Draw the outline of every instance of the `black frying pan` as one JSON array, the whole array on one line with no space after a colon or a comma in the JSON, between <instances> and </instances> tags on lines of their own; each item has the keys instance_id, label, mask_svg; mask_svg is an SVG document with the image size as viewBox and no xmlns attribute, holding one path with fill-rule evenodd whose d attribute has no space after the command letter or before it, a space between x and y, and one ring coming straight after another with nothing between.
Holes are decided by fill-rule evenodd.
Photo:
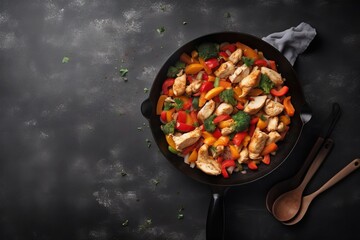
<instances>
[{"instance_id":1,"label":"black frying pan","mask_svg":"<svg viewBox=\"0 0 360 240\"><path fill-rule=\"evenodd\" d=\"M208 214L206 235L208 239L223 239L224 227L224 195L228 187L240 185L255 181L265 176L276 169L289 155L299 139L303 126L311 117L311 112L304 99L301 87L294 71L291 65L285 57L276 49L269 44L258 38L248 34L233 32L222 32L207 35L194 39L181 47L171 55L161 68L156 77L150 91L149 98L144 101L141 106L141 111L144 117L148 119L153 136L160 150L167 160L183 173L195 180L211 186L213 192ZM210 176L195 168L190 168L189 165L185 164L182 158L171 153L168 149L168 145L164 135L160 128L161 125L160 118L156 113L156 107L157 101L161 93L162 84L165 79L168 68L175 63L183 52L189 53L197 47L200 43L207 42L214 42L218 43L225 42L236 42L238 41L263 52L265 57L276 61L278 70L286 80L285 83L290 89L288 94L292 96L291 99L296 111L291 123L290 129L284 141L279 142L279 149L269 165L260 164L257 171L248 171L246 174L234 173L227 180L221 176Z\"/></svg>"}]
</instances>

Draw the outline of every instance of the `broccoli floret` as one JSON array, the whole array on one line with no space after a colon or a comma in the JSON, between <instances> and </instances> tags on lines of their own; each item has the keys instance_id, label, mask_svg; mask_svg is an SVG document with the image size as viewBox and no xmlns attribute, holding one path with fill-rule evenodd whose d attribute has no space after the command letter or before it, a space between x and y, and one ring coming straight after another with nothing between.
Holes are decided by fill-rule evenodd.
<instances>
[{"instance_id":1,"label":"broccoli floret","mask_svg":"<svg viewBox=\"0 0 360 240\"><path fill-rule=\"evenodd\" d=\"M219 96L221 100L227 103L233 105L231 106L235 106L237 103L236 99L234 97L234 93L233 89L225 89L225 90L221 92Z\"/></svg>"},{"instance_id":2,"label":"broccoli floret","mask_svg":"<svg viewBox=\"0 0 360 240\"><path fill-rule=\"evenodd\" d=\"M245 130L249 127L251 117L246 112L240 111L238 112L232 116L232 118L234 121L234 125L233 125L235 133L236 132L241 132Z\"/></svg>"},{"instance_id":3,"label":"broccoli floret","mask_svg":"<svg viewBox=\"0 0 360 240\"><path fill-rule=\"evenodd\" d=\"M175 130L175 125L176 123L174 119L173 121L171 121L167 123L166 124L161 126L161 130L163 131L165 135L169 134L173 134Z\"/></svg>"},{"instance_id":4,"label":"broccoli floret","mask_svg":"<svg viewBox=\"0 0 360 240\"><path fill-rule=\"evenodd\" d=\"M205 130L209 132L214 132L216 128L216 126L213 121L216 116L217 115L213 115L211 116L206 119L205 118L204 124Z\"/></svg>"},{"instance_id":5,"label":"broccoli floret","mask_svg":"<svg viewBox=\"0 0 360 240\"><path fill-rule=\"evenodd\" d=\"M199 57L203 58L205 60L212 58L216 58L218 55L219 49L219 45L215 43L203 43L198 46L198 51Z\"/></svg>"},{"instance_id":6,"label":"broccoli floret","mask_svg":"<svg viewBox=\"0 0 360 240\"><path fill-rule=\"evenodd\" d=\"M267 75L263 74L261 74L261 80L260 78L259 88L261 88L264 92L265 94L269 94L271 89L273 88L275 84L273 83Z\"/></svg>"}]
</instances>

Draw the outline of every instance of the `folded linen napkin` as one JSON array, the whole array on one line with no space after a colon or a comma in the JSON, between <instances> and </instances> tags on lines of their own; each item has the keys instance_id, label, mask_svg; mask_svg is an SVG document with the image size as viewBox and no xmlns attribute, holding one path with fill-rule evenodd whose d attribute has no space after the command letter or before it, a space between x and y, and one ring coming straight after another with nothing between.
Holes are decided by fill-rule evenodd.
<instances>
[{"instance_id":1,"label":"folded linen napkin","mask_svg":"<svg viewBox=\"0 0 360 240\"><path fill-rule=\"evenodd\" d=\"M280 32L276 32L262 38L262 39L270 44L276 48L281 52L282 52L292 65L294 64L296 59L298 55L304 52L307 48L316 35L316 30L307 23L302 22L298 26L290 28L284 31Z\"/></svg>"}]
</instances>

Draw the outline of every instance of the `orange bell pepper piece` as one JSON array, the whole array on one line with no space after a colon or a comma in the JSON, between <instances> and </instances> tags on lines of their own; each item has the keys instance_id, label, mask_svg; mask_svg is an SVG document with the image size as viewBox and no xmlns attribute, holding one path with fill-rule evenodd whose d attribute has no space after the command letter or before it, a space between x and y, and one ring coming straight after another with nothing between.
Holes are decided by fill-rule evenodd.
<instances>
[{"instance_id":1,"label":"orange bell pepper piece","mask_svg":"<svg viewBox=\"0 0 360 240\"><path fill-rule=\"evenodd\" d=\"M176 145L171 135L165 135L166 140L169 145L170 146L174 149L176 149Z\"/></svg>"},{"instance_id":2,"label":"orange bell pepper piece","mask_svg":"<svg viewBox=\"0 0 360 240\"><path fill-rule=\"evenodd\" d=\"M225 80L220 80L219 82L219 86L221 86L226 89L226 88L230 88L232 84L230 84L232 83Z\"/></svg>"},{"instance_id":3,"label":"orange bell pepper piece","mask_svg":"<svg viewBox=\"0 0 360 240\"><path fill-rule=\"evenodd\" d=\"M280 116L280 121L284 123L286 126L290 124L291 122L290 118L288 116L284 115Z\"/></svg>"},{"instance_id":4,"label":"orange bell pepper piece","mask_svg":"<svg viewBox=\"0 0 360 240\"><path fill-rule=\"evenodd\" d=\"M257 59L259 58L258 54L255 50L244 44L239 42L236 42L236 47L242 49L243 51L243 55L246 57L248 57L256 60Z\"/></svg>"},{"instance_id":5,"label":"orange bell pepper piece","mask_svg":"<svg viewBox=\"0 0 360 240\"><path fill-rule=\"evenodd\" d=\"M232 159L237 159L241 156L240 155L238 151L237 147L236 147L233 145L229 145L229 148L231 153Z\"/></svg>"},{"instance_id":6,"label":"orange bell pepper piece","mask_svg":"<svg viewBox=\"0 0 360 240\"><path fill-rule=\"evenodd\" d=\"M200 107L204 106L207 100L205 98L206 92L202 92L199 98L199 107Z\"/></svg>"},{"instance_id":7,"label":"orange bell pepper piece","mask_svg":"<svg viewBox=\"0 0 360 240\"><path fill-rule=\"evenodd\" d=\"M172 119L172 115L175 111L175 108L173 108L169 110L166 112L166 118L167 122L170 122Z\"/></svg>"},{"instance_id":8,"label":"orange bell pepper piece","mask_svg":"<svg viewBox=\"0 0 360 240\"><path fill-rule=\"evenodd\" d=\"M161 95L158 100L156 108L156 114L159 115L161 114L165 100L167 97L167 95Z\"/></svg>"},{"instance_id":9,"label":"orange bell pepper piece","mask_svg":"<svg viewBox=\"0 0 360 240\"><path fill-rule=\"evenodd\" d=\"M283 103L285 111L288 115L289 116L291 117L294 116L295 112L295 108L293 106L291 102L291 96L287 96L289 97L284 98Z\"/></svg>"},{"instance_id":10,"label":"orange bell pepper piece","mask_svg":"<svg viewBox=\"0 0 360 240\"><path fill-rule=\"evenodd\" d=\"M204 68L202 64L198 63L193 63L191 64L186 66L185 69L185 73L188 74L196 74Z\"/></svg>"},{"instance_id":11,"label":"orange bell pepper piece","mask_svg":"<svg viewBox=\"0 0 360 240\"><path fill-rule=\"evenodd\" d=\"M206 93L205 98L207 100L209 100L218 95L223 91L225 90L225 88L220 86L221 87L216 87L210 90Z\"/></svg>"},{"instance_id":12,"label":"orange bell pepper piece","mask_svg":"<svg viewBox=\"0 0 360 240\"><path fill-rule=\"evenodd\" d=\"M215 141L213 145L214 147L221 146L226 146L229 142L229 136L223 136L219 137L216 141L216 143Z\"/></svg>"},{"instance_id":13,"label":"orange bell pepper piece","mask_svg":"<svg viewBox=\"0 0 360 240\"><path fill-rule=\"evenodd\" d=\"M262 151L261 155L264 156L273 152L277 150L278 149L278 145L277 144L273 142L274 143L271 143L264 147L263 151Z\"/></svg>"},{"instance_id":14,"label":"orange bell pepper piece","mask_svg":"<svg viewBox=\"0 0 360 240\"><path fill-rule=\"evenodd\" d=\"M189 156L188 160L191 164L191 162L195 162L197 159L198 153L196 149L194 149Z\"/></svg>"},{"instance_id":15,"label":"orange bell pepper piece","mask_svg":"<svg viewBox=\"0 0 360 240\"><path fill-rule=\"evenodd\" d=\"M180 61L181 61L187 64L191 64L192 62L191 58L188 54L184 53L183 52L180 56Z\"/></svg>"},{"instance_id":16,"label":"orange bell pepper piece","mask_svg":"<svg viewBox=\"0 0 360 240\"><path fill-rule=\"evenodd\" d=\"M199 62L203 67L205 71L207 74L211 74L212 72L212 71L206 64L203 58L199 58Z\"/></svg>"}]
</instances>

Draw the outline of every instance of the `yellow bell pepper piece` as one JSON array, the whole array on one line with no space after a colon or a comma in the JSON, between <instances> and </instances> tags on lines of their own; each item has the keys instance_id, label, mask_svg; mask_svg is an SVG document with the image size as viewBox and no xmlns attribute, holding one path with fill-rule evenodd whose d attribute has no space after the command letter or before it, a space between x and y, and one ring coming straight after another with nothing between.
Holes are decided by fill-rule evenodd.
<instances>
[{"instance_id":1,"label":"yellow bell pepper piece","mask_svg":"<svg viewBox=\"0 0 360 240\"><path fill-rule=\"evenodd\" d=\"M255 60L259 58L258 53L253 49L246 45L239 42L236 42L236 47L241 49L243 50L243 54L246 58L247 57L251 58Z\"/></svg>"},{"instance_id":2,"label":"yellow bell pepper piece","mask_svg":"<svg viewBox=\"0 0 360 240\"><path fill-rule=\"evenodd\" d=\"M218 126L221 130L222 129L226 127L230 127L234 124L234 120L233 119L229 119L227 120L226 120L219 122Z\"/></svg>"},{"instance_id":3,"label":"yellow bell pepper piece","mask_svg":"<svg viewBox=\"0 0 360 240\"><path fill-rule=\"evenodd\" d=\"M194 149L189 156L188 160L191 164L191 162L195 162L197 159L198 153L196 149Z\"/></svg>"},{"instance_id":4,"label":"yellow bell pepper piece","mask_svg":"<svg viewBox=\"0 0 360 240\"><path fill-rule=\"evenodd\" d=\"M171 135L170 136L169 134L165 136L166 140L169 145L170 146L175 149L176 149L176 145Z\"/></svg>"},{"instance_id":5,"label":"yellow bell pepper piece","mask_svg":"<svg viewBox=\"0 0 360 240\"><path fill-rule=\"evenodd\" d=\"M166 118L167 122L173 121L172 120L172 114L175 112L175 108L173 108L169 110L166 112Z\"/></svg>"},{"instance_id":6,"label":"yellow bell pepper piece","mask_svg":"<svg viewBox=\"0 0 360 240\"><path fill-rule=\"evenodd\" d=\"M226 146L229 142L229 136L223 136L219 137L216 141L216 143L215 141L213 145L214 147L221 146Z\"/></svg>"},{"instance_id":7,"label":"yellow bell pepper piece","mask_svg":"<svg viewBox=\"0 0 360 240\"><path fill-rule=\"evenodd\" d=\"M268 123L267 121L263 121L260 117L257 123L257 127L261 130L265 129L267 127Z\"/></svg>"},{"instance_id":8,"label":"yellow bell pepper piece","mask_svg":"<svg viewBox=\"0 0 360 240\"><path fill-rule=\"evenodd\" d=\"M237 159L241 156L240 155L236 146L232 145L229 145L229 148L231 153L232 159Z\"/></svg>"},{"instance_id":9,"label":"yellow bell pepper piece","mask_svg":"<svg viewBox=\"0 0 360 240\"><path fill-rule=\"evenodd\" d=\"M210 90L206 93L205 98L207 100L209 100L218 95L223 91L224 91L225 88L220 86L218 87L216 87Z\"/></svg>"},{"instance_id":10,"label":"yellow bell pepper piece","mask_svg":"<svg viewBox=\"0 0 360 240\"><path fill-rule=\"evenodd\" d=\"M193 63L191 64L186 66L185 69L185 73L188 74L196 74L203 69L203 65L199 63Z\"/></svg>"},{"instance_id":11,"label":"yellow bell pepper piece","mask_svg":"<svg viewBox=\"0 0 360 240\"><path fill-rule=\"evenodd\" d=\"M284 115L280 116L280 121L284 123L285 125L289 125L291 122L290 118L288 117L289 116Z\"/></svg>"},{"instance_id":12,"label":"yellow bell pepper piece","mask_svg":"<svg viewBox=\"0 0 360 240\"><path fill-rule=\"evenodd\" d=\"M159 115L161 114L163 108L164 102L167 97L167 95L161 95L158 100L156 108L156 114Z\"/></svg>"},{"instance_id":13,"label":"yellow bell pepper piece","mask_svg":"<svg viewBox=\"0 0 360 240\"><path fill-rule=\"evenodd\" d=\"M203 91L200 95L199 100L199 107L201 107L205 105L206 101L205 97L206 93L204 92Z\"/></svg>"},{"instance_id":14,"label":"yellow bell pepper piece","mask_svg":"<svg viewBox=\"0 0 360 240\"><path fill-rule=\"evenodd\" d=\"M199 62L203 67L205 71L207 74L211 74L212 72L212 71L206 64L203 58L199 58Z\"/></svg>"},{"instance_id":15,"label":"yellow bell pepper piece","mask_svg":"<svg viewBox=\"0 0 360 240\"><path fill-rule=\"evenodd\" d=\"M210 146L214 144L217 140L216 138L211 136L212 137L208 137L204 139L204 143Z\"/></svg>"},{"instance_id":16,"label":"yellow bell pepper piece","mask_svg":"<svg viewBox=\"0 0 360 240\"><path fill-rule=\"evenodd\" d=\"M210 133L206 131L203 131L201 134L204 139L211 137L212 137L214 136Z\"/></svg>"}]
</instances>

